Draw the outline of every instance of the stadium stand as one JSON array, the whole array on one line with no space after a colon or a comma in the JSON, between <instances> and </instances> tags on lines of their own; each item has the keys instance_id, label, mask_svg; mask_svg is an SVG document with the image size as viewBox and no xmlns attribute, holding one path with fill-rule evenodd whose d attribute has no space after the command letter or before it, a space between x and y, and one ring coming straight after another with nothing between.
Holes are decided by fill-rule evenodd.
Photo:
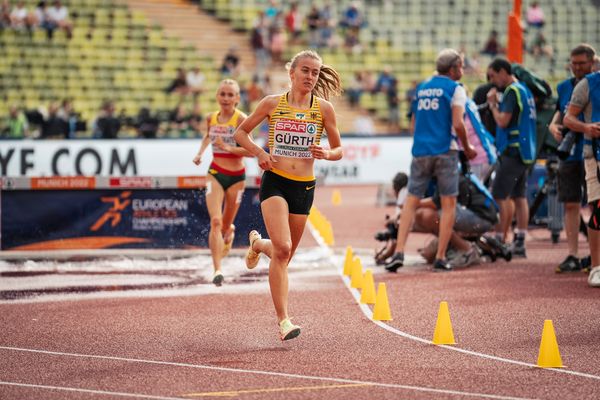
<instances>
[{"instance_id":1,"label":"stadium stand","mask_svg":"<svg viewBox=\"0 0 600 400\"><path fill-rule=\"evenodd\" d=\"M50 102L71 99L81 119L87 122L87 129L77 135L83 137L91 135L91 123L98 113L104 99L114 100L118 110L131 118L135 117L142 107L149 107L165 117L181 101L180 97L167 94L165 90L176 75L177 67L189 68L198 67L205 73L209 92L217 81L216 62L211 56L204 55L175 37L168 37L160 26L152 24L144 13L130 10L125 3L113 0L72 0L62 2L69 8L70 18L74 21L73 37L69 40L63 32L57 31L50 41L42 29L34 30L32 35L7 29L0 34L0 86L1 90L0 115L4 118L11 103L30 109L35 109ZM207 109L212 105L213 95L204 94L199 97L201 109ZM120 136L135 136L135 129L124 129ZM35 3L28 0L27 5L30 10L34 9ZM184 100L190 108L192 99L188 98Z\"/></svg>"},{"instance_id":2,"label":"stadium stand","mask_svg":"<svg viewBox=\"0 0 600 400\"><path fill-rule=\"evenodd\" d=\"M16 104L30 110L67 98L72 99L75 109L87 123L87 129L77 136L90 136L91 124L105 98L114 100L118 111L133 119L142 107L150 107L164 120L182 99L165 92L180 66L187 69L198 66L205 75L207 88L199 97L200 109L204 112L212 109L213 91L220 77L218 70L221 60L182 39L182 35L167 30L144 12L131 6L124 0L65 0L74 26L72 39L67 39L65 32L57 31L50 41L42 30L35 30L32 35L4 28L0 36L0 126L6 117L10 106ZM371 71L375 76L388 65L398 81L398 93L402 99L412 83L432 74L435 53L444 47L461 48L475 68L462 80L472 90L484 79L483 73L491 57L479 54L490 31L497 30L501 44L506 44L507 17L513 2L499 2L492 0L425 0L421 1L395 0L356 2L344 0L338 2L314 1L318 7L329 4L338 23L345 9L352 3L359 3L367 23L359 32L360 50L348 52L341 44L343 30L338 26L339 46L319 49L325 61L341 72L344 82L349 83L356 71ZM548 0L543 3L546 19L543 30L548 43L553 49L553 58L526 55L524 64L553 84L567 76L566 63L570 48L576 43L587 42L597 46L600 38L599 8L588 0L574 0L568 3L560 0ZM269 0L213 0L181 1L182 5L197 3L199 8L221 21L227 22L234 31L247 32L252 28L258 12L267 8ZM388 118L388 105L385 93L364 93L358 104L384 121ZM283 58L288 58L307 44L296 44L287 47ZM299 3L300 15L307 15L311 4ZM530 44L535 31L530 28L525 34L524 43ZM408 102L400 102L401 119L408 112ZM291 0L278 2L282 11L288 11ZM32 11L37 2L29 0L25 4ZM187 135L191 133L172 132L168 135ZM197 36L211 34L198 29ZM184 100L190 109L192 100L188 97ZM136 135L131 129L123 135ZM350 108L342 108L348 116ZM523 16L527 5L524 1ZM147 3L161 3L153 0Z\"/></svg>"},{"instance_id":3,"label":"stadium stand","mask_svg":"<svg viewBox=\"0 0 600 400\"><path fill-rule=\"evenodd\" d=\"M352 3L360 3L368 24L360 31L361 52L357 54L349 54L342 49L320 49L325 61L335 66L342 74L345 82L350 81L354 72L360 70L380 71L388 64L399 81L399 93L403 94L414 80L419 80L431 74L436 53L444 47L463 48L469 58L475 58L483 72L491 58L479 54L490 31L497 30L501 42L506 44L507 17L512 8L512 1L499 2L494 0L424 0L420 1L404 0L372 1L359 2L345 0L337 2L319 1L299 4L301 15L308 14L310 5L315 4L320 7L329 3L339 21L345 8ZM546 13L545 35L555 54L552 61L544 58L536 59L526 54L524 64L553 83L565 78L567 73L566 66L570 49L575 43L586 42L597 45L600 39L599 8L588 0L575 0L569 3L559 0L549 0L542 3ZM200 7L221 19L230 21L235 28L242 30L250 30L258 11L265 10L269 2L265 0L200 0ZM382 118L387 118L387 105L384 93L367 94L361 98L361 105L373 111ZM472 90L485 79L482 73L467 74L463 80ZM526 45L532 41L533 30L529 29L524 38ZM289 9L290 0L278 2L284 12ZM294 54L300 47L289 47L286 56ZM407 113L407 103L401 103L400 115ZM528 2L523 2L523 16Z\"/></svg>"}]
</instances>

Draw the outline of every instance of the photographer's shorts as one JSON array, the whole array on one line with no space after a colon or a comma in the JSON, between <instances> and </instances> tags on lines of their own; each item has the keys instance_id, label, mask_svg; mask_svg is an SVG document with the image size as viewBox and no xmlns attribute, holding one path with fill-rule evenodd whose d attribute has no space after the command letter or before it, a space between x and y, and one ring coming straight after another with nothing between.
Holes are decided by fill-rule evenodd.
<instances>
[{"instance_id":1,"label":"photographer's shorts","mask_svg":"<svg viewBox=\"0 0 600 400\"><path fill-rule=\"evenodd\" d=\"M262 177L259 193L260 203L271 197L276 196L282 197L288 203L288 209L290 214L299 214L308 215L312 206L315 191L316 181L313 176L310 180L296 180L285 177L271 171L265 171Z\"/></svg>"},{"instance_id":2,"label":"photographer's shorts","mask_svg":"<svg viewBox=\"0 0 600 400\"><path fill-rule=\"evenodd\" d=\"M457 232L468 236L473 235L480 235L492 229L493 224L487 220L480 217L471 210L459 204L456 207L455 222L453 228Z\"/></svg>"},{"instance_id":3,"label":"photographer's shorts","mask_svg":"<svg viewBox=\"0 0 600 400\"><path fill-rule=\"evenodd\" d=\"M588 203L595 201L600 199L600 180L598 176L598 162L595 158L591 157L592 158L584 158L585 170L585 176L587 192L587 199Z\"/></svg>"},{"instance_id":4,"label":"photographer's shorts","mask_svg":"<svg viewBox=\"0 0 600 400\"><path fill-rule=\"evenodd\" d=\"M583 161L560 161L557 174L558 180L558 199L560 202L579 203L582 201L583 195L583 188L585 184L585 169Z\"/></svg>"},{"instance_id":5,"label":"photographer's shorts","mask_svg":"<svg viewBox=\"0 0 600 400\"><path fill-rule=\"evenodd\" d=\"M522 161L518 147L508 147L498 159L498 165L492 187L492 194L495 199L505 200L510 197L515 198L525 197L527 180L527 174L528 166Z\"/></svg>"},{"instance_id":6,"label":"photographer's shorts","mask_svg":"<svg viewBox=\"0 0 600 400\"><path fill-rule=\"evenodd\" d=\"M413 157L411 164L408 188L409 193L420 198L424 196L430 181L433 177L437 177L437 185L440 196L458 196L459 169L458 152L453 150L443 154L432 156Z\"/></svg>"}]
</instances>

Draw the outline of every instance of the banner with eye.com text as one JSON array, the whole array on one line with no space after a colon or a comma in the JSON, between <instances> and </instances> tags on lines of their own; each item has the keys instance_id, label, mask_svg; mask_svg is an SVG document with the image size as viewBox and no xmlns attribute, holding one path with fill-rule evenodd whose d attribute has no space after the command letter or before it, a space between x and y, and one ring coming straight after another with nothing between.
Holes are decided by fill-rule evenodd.
<instances>
[{"instance_id":1,"label":"banner with eye.com text","mask_svg":"<svg viewBox=\"0 0 600 400\"><path fill-rule=\"evenodd\" d=\"M192 161L200 146L200 139L165 139L159 140L119 139L112 140L0 140L0 176L9 177L89 176L181 176L206 175L212 156L209 146L198 167ZM342 144L344 151L344 158L336 162L317 160L315 164L315 175L326 184L370 184L389 183L397 171L409 172L411 157L412 137L387 137L342 137ZM247 175L256 176L262 174L254 158L246 158ZM323 145L327 147L327 139L323 138Z\"/></svg>"}]
</instances>

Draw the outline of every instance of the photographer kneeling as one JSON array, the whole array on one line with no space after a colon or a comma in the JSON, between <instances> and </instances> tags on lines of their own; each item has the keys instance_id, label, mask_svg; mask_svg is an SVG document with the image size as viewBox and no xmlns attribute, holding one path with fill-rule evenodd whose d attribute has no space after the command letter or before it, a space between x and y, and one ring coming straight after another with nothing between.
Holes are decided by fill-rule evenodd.
<instances>
[{"instance_id":1,"label":"photographer kneeling","mask_svg":"<svg viewBox=\"0 0 600 400\"><path fill-rule=\"evenodd\" d=\"M383 246L375 252L375 261L377 265L381 265L385 264L386 259L393 255L396 246L396 242L398 231L398 222L401 212L402 207L407 195L408 175L402 172L398 172L394 177L392 181L392 185L396 198L396 212L394 216L386 215L384 224L385 228L383 231L376 232L375 239L378 241L384 242Z\"/></svg>"},{"instance_id":2,"label":"photographer kneeling","mask_svg":"<svg viewBox=\"0 0 600 400\"><path fill-rule=\"evenodd\" d=\"M480 259L477 247L464 238L476 238L488 231L498 222L498 216L499 208L488 189L481 183L477 177L470 173L467 161L461 158L462 172L459 177L459 193L457 198L456 217L450 240L451 248L455 250L448 252L448 262L453 267L464 267L479 263ZM422 199L416 212L415 229L421 231L438 235L440 219L440 197L436 193L433 197ZM428 255L422 254L426 259Z\"/></svg>"}]
</instances>

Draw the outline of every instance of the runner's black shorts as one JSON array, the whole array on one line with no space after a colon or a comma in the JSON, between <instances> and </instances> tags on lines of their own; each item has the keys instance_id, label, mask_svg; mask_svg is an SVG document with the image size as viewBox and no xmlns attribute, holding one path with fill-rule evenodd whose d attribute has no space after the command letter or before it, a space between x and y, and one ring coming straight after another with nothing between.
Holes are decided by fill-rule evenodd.
<instances>
[{"instance_id":1,"label":"runner's black shorts","mask_svg":"<svg viewBox=\"0 0 600 400\"><path fill-rule=\"evenodd\" d=\"M287 203L290 214L297 214L308 215L313 204L316 183L315 179L308 181L299 181L290 179L279 175L271 171L265 171L262 177L259 193L261 203L267 199L274 196L282 197Z\"/></svg>"}]
</instances>

